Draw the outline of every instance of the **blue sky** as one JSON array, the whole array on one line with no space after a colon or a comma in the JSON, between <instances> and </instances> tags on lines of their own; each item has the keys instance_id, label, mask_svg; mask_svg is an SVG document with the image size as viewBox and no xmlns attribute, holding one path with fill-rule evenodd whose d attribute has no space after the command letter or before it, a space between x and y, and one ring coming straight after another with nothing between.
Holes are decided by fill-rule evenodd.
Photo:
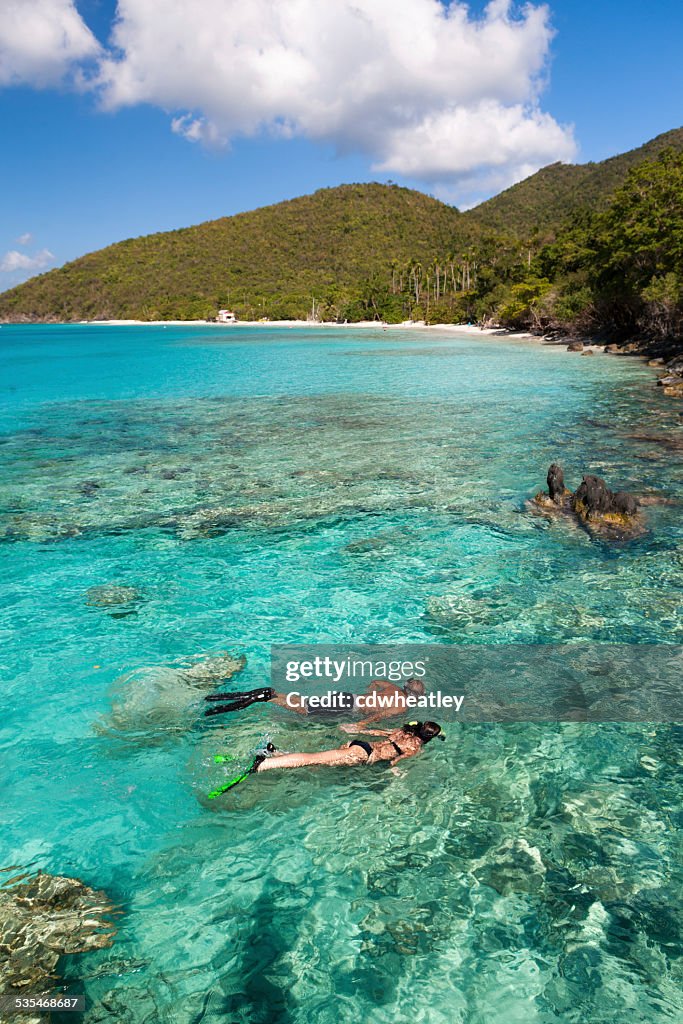
<instances>
[{"instance_id":1,"label":"blue sky","mask_svg":"<svg viewBox=\"0 0 683 1024\"><path fill-rule=\"evenodd\" d=\"M461 5L459 23L439 21L434 0L394 0L391 20L367 28L367 38L356 39L345 0L328 0L302 45L305 60L299 60L300 25L278 25L271 56L260 52L269 45L268 14L274 0L251 0L255 24L243 13L238 42L229 40L236 0L205 0L199 5L177 1L178 19L158 23L165 52L157 60L156 32L159 0L126 0L128 14L113 52L110 48L115 2L106 0L71 0L20 0L36 7L32 23L0 16L0 115L4 129L0 178L0 290L41 270L126 237L193 224L348 181L393 180L467 206L553 159L598 160L633 147L681 123L683 12L680 4L551 0L549 18L525 23L491 9L482 31L485 3ZM54 44L43 20L74 16L71 48L57 69ZM360 0L368 10L387 8L383 0ZM391 37L401 13L409 32ZM253 32L254 50L234 49ZM225 53L214 54L214 37L226 39ZM104 49L96 52L89 30ZM290 0L277 0L280 14Z\"/></svg>"}]
</instances>

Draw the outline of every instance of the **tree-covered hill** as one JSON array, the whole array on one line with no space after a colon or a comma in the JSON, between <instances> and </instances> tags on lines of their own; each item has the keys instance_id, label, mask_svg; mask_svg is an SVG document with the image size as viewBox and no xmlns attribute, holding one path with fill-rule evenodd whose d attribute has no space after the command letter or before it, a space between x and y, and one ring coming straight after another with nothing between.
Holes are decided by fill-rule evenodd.
<instances>
[{"instance_id":1,"label":"tree-covered hill","mask_svg":"<svg viewBox=\"0 0 683 1024\"><path fill-rule=\"evenodd\" d=\"M634 167L657 156L669 147L683 152L683 128L678 128L658 136L640 147L601 162L576 165L558 163L548 166L463 215L463 220L474 223L478 228L500 233L514 234L520 237L546 236L554 233L581 210L597 211L605 208L615 190L623 184L629 171Z\"/></svg>"},{"instance_id":2,"label":"tree-covered hill","mask_svg":"<svg viewBox=\"0 0 683 1024\"><path fill-rule=\"evenodd\" d=\"M393 262L402 265L412 259L426 266L438 253L447 252L458 232L459 211L419 192L395 186L360 184L326 189L290 201L187 228L128 240L89 254L0 295L0 318L71 320L103 318L181 319L213 317L220 307L234 307L241 317L306 317L315 299L319 313L338 318L356 319L373 311L357 305L369 282L378 275L384 279Z\"/></svg>"},{"instance_id":3,"label":"tree-covered hill","mask_svg":"<svg viewBox=\"0 0 683 1024\"><path fill-rule=\"evenodd\" d=\"M309 196L187 228L128 240L85 256L0 295L0 320L170 319L213 318L220 307L232 307L241 319L307 318L313 310L319 319L349 320L382 319L396 323L409 318L435 323L486 322L541 331L554 330L621 342L631 341L662 353L678 352L683 344L683 129L676 129L631 152L599 164L551 166L467 214L418 192L392 185L360 184L321 190Z\"/></svg>"}]
</instances>

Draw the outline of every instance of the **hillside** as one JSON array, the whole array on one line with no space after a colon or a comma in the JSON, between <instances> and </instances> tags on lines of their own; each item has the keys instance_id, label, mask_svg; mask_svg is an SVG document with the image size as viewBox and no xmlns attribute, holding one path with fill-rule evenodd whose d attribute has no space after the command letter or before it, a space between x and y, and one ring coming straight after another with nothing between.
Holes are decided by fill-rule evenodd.
<instances>
[{"instance_id":1,"label":"hillside","mask_svg":"<svg viewBox=\"0 0 683 1024\"><path fill-rule=\"evenodd\" d=\"M574 165L558 163L548 166L463 215L463 220L470 226L499 233L510 233L522 238L531 237L536 233L545 236L555 232L580 209L599 210L606 206L612 193L623 184L629 171L637 165L654 158L667 148L683 151L683 128L678 128L658 136L640 147L601 162Z\"/></svg>"},{"instance_id":2,"label":"hillside","mask_svg":"<svg viewBox=\"0 0 683 1024\"><path fill-rule=\"evenodd\" d=\"M361 184L327 189L294 200L183 229L128 240L86 255L0 295L0 319L76 320L102 318L172 319L214 316L219 307L233 306L242 317L302 317L310 311L313 298L333 315L354 319L364 311L354 308L360 291L376 275L385 280L392 261L403 264L413 259L425 264L452 246L462 216L455 209L421 193L396 186Z\"/></svg>"},{"instance_id":3,"label":"hillside","mask_svg":"<svg viewBox=\"0 0 683 1024\"><path fill-rule=\"evenodd\" d=\"M213 318L220 307L232 308L242 320L306 318L314 308L320 320L383 319L396 324L411 317L433 323L488 322L540 331L549 330L666 346L683 338L683 129L676 129L626 154L596 164L552 165L466 214L421 193L394 185L362 184L340 186L249 212L174 231L127 240L89 254L0 295L0 320L67 321L128 318L141 320Z\"/></svg>"}]
</instances>

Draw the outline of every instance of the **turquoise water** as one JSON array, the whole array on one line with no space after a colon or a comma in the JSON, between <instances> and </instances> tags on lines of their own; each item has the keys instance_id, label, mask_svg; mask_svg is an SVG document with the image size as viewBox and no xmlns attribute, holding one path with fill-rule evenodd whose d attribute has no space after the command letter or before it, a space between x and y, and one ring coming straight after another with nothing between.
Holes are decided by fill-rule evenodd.
<instances>
[{"instance_id":1,"label":"turquoise water","mask_svg":"<svg viewBox=\"0 0 683 1024\"><path fill-rule=\"evenodd\" d=\"M668 725L450 725L448 743L429 748L397 778L383 770L311 771L253 779L220 802L205 803L213 751L249 751L267 731L283 749L320 749L339 740L333 725L306 725L272 706L258 707L208 729L198 726L202 693L217 684L209 658L223 652L247 656L247 667L229 684L239 689L266 684L271 642L575 643L682 643L681 425L678 404L660 397L650 370L629 359L575 356L535 343L426 333L193 327L5 326L0 331L0 523L3 818L0 865L18 864L74 876L108 891L124 910L112 949L65 962L64 970L89 996L88 1024L96 1021L377 1022L596 1024L626 1017L651 1024L681 1020L681 730ZM571 487L590 469L616 487L671 500L647 509L649 532L638 541L610 547L570 525L533 516L525 505L558 457ZM131 587L126 604L103 604L91 587Z\"/></svg>"}]
</instances>

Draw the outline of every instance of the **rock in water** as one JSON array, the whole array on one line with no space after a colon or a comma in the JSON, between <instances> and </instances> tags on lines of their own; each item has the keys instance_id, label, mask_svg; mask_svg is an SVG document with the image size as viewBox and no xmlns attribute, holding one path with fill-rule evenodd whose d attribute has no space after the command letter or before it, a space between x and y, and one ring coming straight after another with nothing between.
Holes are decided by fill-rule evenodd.
<instances>
[{"instance_id":1,"label":"rock in water","mask_svg":"<svg viewBox=\"0 0 683 1024\"><path fill-rule=\"evenodd\" d=\"M613 493L602 479L592 475L585 475L573 498L573 508L580 520L608 528L621 528L629 531L635 527L639 507L637 499L632 495L626 492Z\"/></svg>"},{"instance_id":2,"label":"rock in water","mask_svg":"<svg viewBox=\"0 0 683 1024\"><path fill-rule=\"evenodd\" d=\"M184 681L193 686L204 689L207 684L212 685L222 680L228 680L234 675L243 670L246 664L246 655L236 656L227 651L213 656L205 657L186 669L182 669L179 673Z\"/></svg>"},{"instance_id":3,"label":"rock in water","mask_svg":"<svg viewBox=\"0 0 683 1024\"><path fill-rule=\"evenodd\" d=\"M523 837L506 839L490 858L483 858L472 872L479 881L492 888L500 894L505 896L517 893L533 893L541 890L545 882L546 868L538 848L529 844Z\"/></svg>"},{"instance_id":4,"label":"rock in water","mask_svg":"<svg viewBox=\"0 0 683 1024\"><path fill-rule=\"evenodd\" d=\"M637 498L626 492L612 492L602 478L587 473L574 494L564 486L563 470L556 462L549 467L547 478L549 493L539 492L533 500L532 507L552 516L565 515L586 527L589 531L613 540L628 539L644 533L644 525Z\"/></svg>"},{"instance_id":5,"label":"rock in water","mask_svg":"<svg viewBox=\"0 0 683 1024\"><path fill-rule=\"evenodd\" d=\"M564 483L564 475L562 467L558 463L553 463L549 468L547 476L547 482L550 497L556 504L565 495L566 491Z\"/></svg>"},{"instance_id":6,"label":"rock in water","mask_svg":"<svg viewBox=\"0 0 683 1024\"><path fill-rule=\"evenodd\" d=\"M202 692L207 692L241 671L246 666L246 656L236 656L226 651L200 659L185 667L160 666L135 669L115 680L111 692L112 710L101 720L93 724L96 733L143 745L159 744L183 734L193 727L197 717L196 703Z\"/></svg>"},{"instance_id":7,"label":"rock in water","mask_svg":"<svg viewBox=\"0 0 683 1024\"><path fill-rule=\"evenodd\" d=\"M612 496L611 509L616 513L627 516L632 516L636 515L639 507L639 502L634 496L625 492L618 492Z\"/></svg>"},{"instance_id":8,"label":"rock in water","mask_svg":"<svg viewBox=\"0 0 683 1024\"><path fill-rule=\"evenodd\" d=\"M86 604L90 606L106 607L131 604L140 600L142 595L135 587L115 584L107 584L90 587L86 593Z\"/></svg>"},{"instance_id":9,"label":"rock in water","mask_svg":"<svg viewBox=\"0 0 683 1024\"><path fill-rule=\"evenodd\" d=\"M583 352L584 348L583 342L579 340L571 341L567 347L567 352Z\"/></svg>"},{"instance_id":10,"label":"rock in water","mask_svg":"<svg viewBox=\"0 0 683 1024\"><path fill-rule=\"evenodd\" d=\"M593 475L585 475L574 496L574 506L576 511L580 505L585 506L585 515L589 518L608 512L611 504L612 494L603 479Z\"/></svg>"},{"instance_id":11,"label":"rock in water","mask_svg":"<svg viewBox=\"0 0 683 1024\"><path fill-rule=\"evenodd\" d=\"M85 952L110 946L116 930L111 918L115 908L105 893L91 889L77 879L40 873L33 875L27 874L11 877L0 889L0 992L6 995L34 994L49 991L54 983L54 972L61 955ZM22 1015L23 1024L43 1019L39 1016L29 1018Z\"/></svg>"}]
</instances>

